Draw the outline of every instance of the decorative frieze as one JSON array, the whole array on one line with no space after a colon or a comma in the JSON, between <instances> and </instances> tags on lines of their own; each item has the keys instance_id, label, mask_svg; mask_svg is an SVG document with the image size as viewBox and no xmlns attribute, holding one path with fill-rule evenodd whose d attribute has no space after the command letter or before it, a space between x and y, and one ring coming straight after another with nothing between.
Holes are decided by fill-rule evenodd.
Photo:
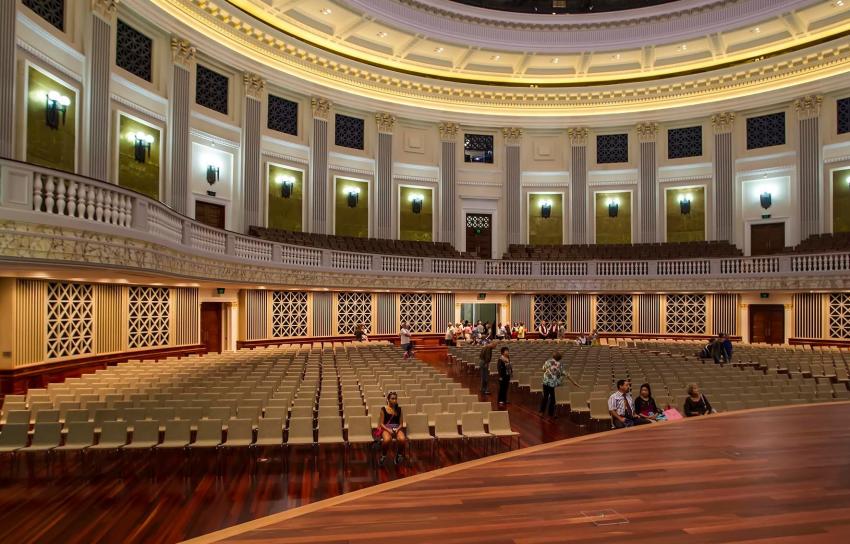
<instances>
[{"instance_id":1,"label":"decorative frieze","mask_svg":"<svg viewBox=\"0 0 850 544\"><path fill-rule=\"evenodd\" d=\"M723 112L712 116L711 120L715 133L729 133L733 131L735 117L735 113L729 112Z\"/></svg>"},{"instance_id":2,"label":"decorative frieze","mask_svg":"<svg viewBox=\"0 0 850 544\"><path fill-rule=\"evenodd\" d=\"M172 37L171 42L172 60L174 64L182 66L188 69L191 69L196 59L196 48L191 45L187 40L179 39L181 38Z\"/></svg>"},{"instance_id":3,"label":"decorative frieze","mask_svg":"<svg viewBox=\"0 0 850 544\"><path fill-rule=\"evenodd\" d=\"M522 137L523 130L521 128L511 127L509 128L502 128L502 134L504 139L505 145L511 146L515 146L519 145Z\"/></svg>"},{"instance_id":4,"label":"decorative frieze","mask_svg":"<svg viewBox=\"0 0 850 544\"><path fill-rule=\"evenodd\" d=\"M326 121L329 119L330 110L333 104L330 100L320 97L311 97L311 103L313 118L322 119Z\"/></svg>"},{"instance_id":5,"label":"decorative frieze","mask_svg":"<svg viewBox=\"0 0 850 544\"><path fill-rule=\"evenodd\" d=\"M808 119L818 117L820 113L823 97L819 95L810 95L797 99L793 103L799 119Z\"/></svg>"},{"instance_id":6,"label":"decorative frieze","mask_svg":"<svg viewBox=\"0 0 850 544\"><path fill-rule=\"evenodd\" d=\"M245 93L247 97L258 100L262 100L263 94L265 89L266 81L257 74L249 73L243 73L243 81L245 89Z\"/></svg>"},{"instance_id":7,"label":"decorative frieze","mask_svg":"<svg viewBox=\"0 0 850 544\"><path fill-rule=\"evenodd\" d=\"M92 13L100 17L109 23L113 22L116 14L118 0L92 0L91 5Z\"/></svg>"},{"instance_id":8,"label":"decorative frieze","mask_svg":"<svg viewBox=\"0 0 850 544\"><path fill-rule=\"evenodd\" d=\"M636 130L640 142L652 142L656 141L658 130L658 124L654 122L645 122L637 125Z\"/></svg>"},{"instance_id":9,"label":"decorative frieze","mask_svg":"<svg viewBox=\"0 0 850 544\"><path fill-rule=\"evenodd\" d=\"M379 112L375 114L375 119L377 127L379 133L385 133L392 134L394 130L394 127L396 119L395 116L385 112Z\"/></svg>"},{"instance_id":10,"label":"decorative frieze","mask_svg":"<svg viewBox=\"0 0 850 544\"><path fill-rule=\"evenodd\" d=\"M567 131L571 146L586 146L588 141L589 129L585 127L570 127Z\"/></svg>"}]
</instances>

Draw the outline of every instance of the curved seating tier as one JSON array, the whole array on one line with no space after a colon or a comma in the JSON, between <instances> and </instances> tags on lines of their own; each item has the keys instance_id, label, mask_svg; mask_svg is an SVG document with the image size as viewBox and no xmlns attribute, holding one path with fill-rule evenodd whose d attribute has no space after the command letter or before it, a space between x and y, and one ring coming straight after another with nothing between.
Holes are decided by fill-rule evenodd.
<instances>
[{"instance_id":1,"label":"curved seating tier","mask_svg":"<svg viewBox=\"0 0 850 544\"><path fill-rule=\"evenodd\" d=\"M702 241L697 242L646 243L640 244L600 244L578 245L510 245L503 258L513 260L554 261L607 260L654 260L738 257L743 255L740 249L726 241Z\"/></svg>"}]
</instances>

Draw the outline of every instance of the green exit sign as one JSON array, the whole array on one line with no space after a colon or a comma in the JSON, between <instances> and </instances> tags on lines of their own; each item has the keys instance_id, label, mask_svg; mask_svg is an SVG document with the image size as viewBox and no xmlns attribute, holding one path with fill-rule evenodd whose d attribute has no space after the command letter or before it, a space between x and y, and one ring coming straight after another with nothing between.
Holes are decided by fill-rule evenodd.
<instances>
[{"instance_id":1,"label":"green exit sign","mask_svg":"<svg viewBox=\"0 0 850 544\"><path fill-rule=\"evenodd\" d=\"M763 299L768 299L770 295L769 293L760 293L760 298Z\"/></svg>"},{"instance_id":2,"label":"green exit sign","mask_svg":"<svg viewBox=\"0 0 850 544\"><path fill-rule=\"evenodd\" d=\"M224 295L225 293L225 288L217 288L216 291L218 295Z\"/></svg>"}]
</instances>

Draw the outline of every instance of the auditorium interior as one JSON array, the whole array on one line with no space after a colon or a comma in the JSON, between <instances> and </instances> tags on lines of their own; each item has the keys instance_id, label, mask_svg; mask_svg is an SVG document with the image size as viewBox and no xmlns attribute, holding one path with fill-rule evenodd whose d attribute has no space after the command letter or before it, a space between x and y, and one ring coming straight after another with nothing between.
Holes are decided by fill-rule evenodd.
<instances>
[{"instance_id":1,"label":"auditorium interior","mask_svg":"<svg viewBox=\"0 0 850 544\"><path fill-rule=\"evenodd\" d=\"M850 541L850 28L850 0L1 0L0 16L0 541L20 543L375 543L831 543Z\"/></svg>"}]
</instances>

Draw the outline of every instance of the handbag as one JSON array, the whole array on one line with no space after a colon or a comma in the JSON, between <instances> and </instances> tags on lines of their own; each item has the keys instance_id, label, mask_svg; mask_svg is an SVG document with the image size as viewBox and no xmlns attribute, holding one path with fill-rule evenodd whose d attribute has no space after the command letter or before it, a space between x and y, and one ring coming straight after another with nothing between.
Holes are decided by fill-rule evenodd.
<instances>
[{"instance_id":1,"label":"handbag","mask_svg":"<svg viewBox=\"0 0 850 544\"><path fill-rule=\"evenodd\" d=\"M675 408L671 408L664 411L663 414L667 421L681 420L683 417L681 413Z\"/></svg>"}]
</instances>

